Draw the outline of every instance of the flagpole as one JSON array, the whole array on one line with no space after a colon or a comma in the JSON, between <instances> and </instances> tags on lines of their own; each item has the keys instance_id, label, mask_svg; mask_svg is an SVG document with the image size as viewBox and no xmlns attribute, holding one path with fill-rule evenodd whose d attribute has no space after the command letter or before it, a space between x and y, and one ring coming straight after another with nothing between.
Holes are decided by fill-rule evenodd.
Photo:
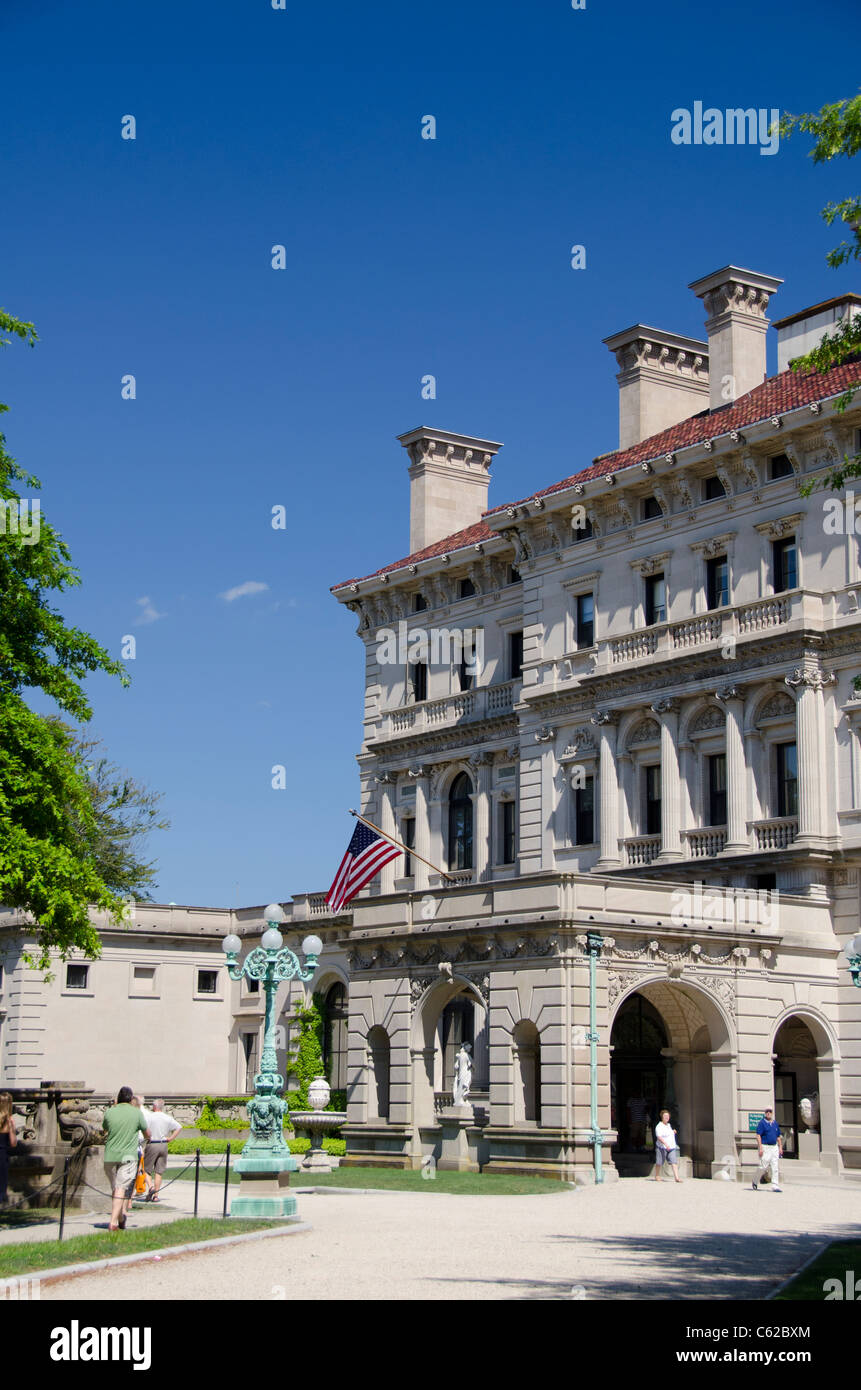
<instances>
[{"instance_id":1,"label":"flagpole","mask_svg":"<svg viewBox=\"0 0 861 1390\"><path fill-rule=\"evenodd\" d=\"M443 878L453 882L455 881L452 876L433 864L417 853L414 849L407 846L357 812L353 808L349 808L350 813L388 841L396 845L405 853L419 860Z\"/></svg>"}]
</instances>

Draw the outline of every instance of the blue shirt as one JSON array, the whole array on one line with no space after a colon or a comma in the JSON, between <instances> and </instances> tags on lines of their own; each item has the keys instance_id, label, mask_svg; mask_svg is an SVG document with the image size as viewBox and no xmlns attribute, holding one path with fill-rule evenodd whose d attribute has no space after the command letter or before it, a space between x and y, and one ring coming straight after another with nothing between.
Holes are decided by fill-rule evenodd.
<instances>
[{"instance_id":1,"label":"blue shirt","mask_svg":"<svg viewBox=\"0 0 861 1390\"><path fill-rule=\"evenodd\" d=\"M761 1137L763 1145L773 1145L777 1143L778 1137L781 1133L779 1125L775 1120L767 1121L764 1117L758 1124L756 1132Z\"/></svg>"}]
</instances>

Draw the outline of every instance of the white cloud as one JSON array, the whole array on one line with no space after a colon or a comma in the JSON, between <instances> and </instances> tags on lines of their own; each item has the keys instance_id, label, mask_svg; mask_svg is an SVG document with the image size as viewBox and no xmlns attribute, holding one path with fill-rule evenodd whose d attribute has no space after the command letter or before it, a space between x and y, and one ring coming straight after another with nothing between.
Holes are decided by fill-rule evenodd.
<instances>
[{"instance_id":1,"label":"white cloud","mask_svg":"<svg viewBox=\"0 0 861 1390\"><path fill-rule=\"evenodd\" d=\"M158 612L152 603L150 597L146 596L136 600L137 605L140 607L141 611L135 621L135 625L147 625L153 623L167 615Z\"/></svg>"},{"instance_id":2,"label":"white cloud","mask_svg":"<svg viewBox=\"0 0 861 1390\"><path fill-rule=\"evenodd\" d=\"M229 603L239 598L267 591L269 586L267 584L255 581L245 581L245 582L224 592L219 595L222 599Z\"/></svg>"}]
</instances>

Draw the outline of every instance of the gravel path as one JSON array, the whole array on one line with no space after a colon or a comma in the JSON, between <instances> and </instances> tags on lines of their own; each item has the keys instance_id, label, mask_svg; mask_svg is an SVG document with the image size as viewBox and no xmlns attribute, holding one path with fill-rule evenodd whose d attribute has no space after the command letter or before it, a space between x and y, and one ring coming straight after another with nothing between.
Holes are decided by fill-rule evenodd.
<instances>
[{"instance_id":1,"label":"gravel path","mask_svg":"<svg viewBox=\"0 0 861 1390\"><path fill-rule=\"evenodd\" d=\"M78 1277L42 1287L42 1300L195 1300L361 1299L365 1300L536 1299L760 1299L804 1262L828 1237L861 1236L861 1190L853 1184L754 1192L733 1184L693 1180L678 1186L631 1178L612 1185L528 1197L462 1196L429 1193L309 1194L299 1197L300 1214L314 1229L291 1236ZM187 1183L173 1188L177 1207L188 1208ZM202 1203L202 1214L217 1206L211 1187Z\"/></svg>"}]
</instances>

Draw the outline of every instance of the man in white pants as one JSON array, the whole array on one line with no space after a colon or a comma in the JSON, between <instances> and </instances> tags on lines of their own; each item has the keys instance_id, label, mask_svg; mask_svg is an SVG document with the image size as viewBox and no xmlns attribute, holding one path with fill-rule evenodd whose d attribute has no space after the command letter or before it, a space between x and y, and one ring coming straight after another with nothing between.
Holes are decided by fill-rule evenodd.
<instances>
[{"instance_id":1,"label":"man in white pants","mask_svg":"<svg viewBox=\"0 0 861 1390\"><path fill-rule=\"evenodd\" d=\"M782 1156L782 1140L780 1128L774 1119L772 1108L767 1108L757 1127L757 1135L759 1150L759 1166L756 1177L752 1184L753 1190L758 1190L758 1182L766 1169L770 1169L772 1190L779 1193L783 1190L778 1186L779 1172L779 1161Z\"/></svg>"}]
</instances>

